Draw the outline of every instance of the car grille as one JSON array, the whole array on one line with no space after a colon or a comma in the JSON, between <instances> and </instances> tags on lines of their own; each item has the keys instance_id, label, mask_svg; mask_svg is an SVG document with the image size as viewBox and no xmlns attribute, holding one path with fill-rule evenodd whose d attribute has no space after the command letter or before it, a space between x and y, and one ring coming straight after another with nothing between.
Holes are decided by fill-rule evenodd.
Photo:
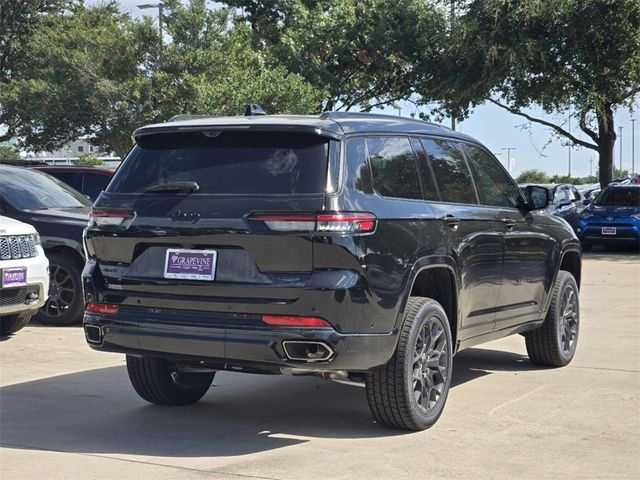
<instances>
[{"instance_id":1,"label":"car grille","mask_svg":"<svg viewBox=\"0 0 640 480\"><path fill-rule=\"evenodd\" d=\"M38 287L34 285L30 285L32 286L27 286L15 288L0 289L0 307L24 304L27 302L27 296L32 293L38 293Z\"/></svg>"},{"instance_id":2,"label":"car grille","mask_svg":"<svg viewBox=\"0 0 640 480\"><path fill-rule=\"evenodd\" d=\"M36 257L37 253L36 247L33 235L24 235L20 236L0 236L0 259L6 260Z\"/></svg>"}]
</instances>

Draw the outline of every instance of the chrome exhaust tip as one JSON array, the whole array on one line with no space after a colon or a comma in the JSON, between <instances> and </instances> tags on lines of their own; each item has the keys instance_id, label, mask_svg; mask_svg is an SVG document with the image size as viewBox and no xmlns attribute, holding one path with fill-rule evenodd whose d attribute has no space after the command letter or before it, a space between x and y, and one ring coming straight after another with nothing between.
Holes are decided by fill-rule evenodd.
<instances>
[{"instance_id":1,"label":"chrome exhaust tip","mask_svg":"<svg viewBox=\"0 0 640 480\"><path fill-rule=\"evenodd\" d=\"M283 347L286 355L289 360L308 362L322 362L329 361L335 354L335 350L324 342L318 341L297 340L295 341L283 341Z\"/></svg>"},{"instance_id":2,"label":"chrome exhaust tip","mask_svg":"<svg viewBox=\"0 0 640 480\"><path fill-rule=\"evenodd\" d=\"M102 328L94 325L85 325L84 327L85 335L87 342L91 344L101 344L103 341L103 333Z\"/></svg>"}]
</instances>

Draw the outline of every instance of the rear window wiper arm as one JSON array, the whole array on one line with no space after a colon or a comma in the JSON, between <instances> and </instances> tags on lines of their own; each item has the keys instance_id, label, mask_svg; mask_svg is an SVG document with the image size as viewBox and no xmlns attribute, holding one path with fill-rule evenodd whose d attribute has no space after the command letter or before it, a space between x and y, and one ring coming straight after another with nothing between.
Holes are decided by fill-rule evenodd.
<instances>
[{"instance_id":1,"label":"rear window wiper arm","mask_svg":"<svg viewBox=\"0 0 640 480\"><path fill-rule=\"evenodd\" d=\"M200 187L198 183L194 181L178 181L174 182L170 182L153 185L149 187L145 188L144 193L170 192L178 192L191 193L199 191Z\"/></svg>"}]
</instances>

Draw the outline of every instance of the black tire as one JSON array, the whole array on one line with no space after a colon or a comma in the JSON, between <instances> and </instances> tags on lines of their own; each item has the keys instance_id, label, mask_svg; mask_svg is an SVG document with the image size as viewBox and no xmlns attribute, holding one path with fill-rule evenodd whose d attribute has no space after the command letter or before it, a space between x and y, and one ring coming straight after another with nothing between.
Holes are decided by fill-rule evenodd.
<instances>
[{"instance_id":1,"label":"black tire","mask_svg":"<svg viewBox=\"0 0 640 480\"><path fill-rule=\"evenodd\" d=\"M10 315L6 316L0 317L0 336L6 336L16 332L20 330L26 326L31 319L31 315Z\"/></svg>"},{"instance_id":2,"label":"black tire","mask_svg":"<svg viewBox=\"0 0 640 480\"><path fill-rule=\"evenodd\" d=\"M544 322L538 329L526 332L525 337L526 347L530 360L537 365L553 367L562 367L570 363L576 351L580 324L578 286L572 274L566 271L560 271L553 288L551 304Z\"/></svg>"},{"instance_id":3,"label":"black tire","mask_svg":"<svg viewBox=\"0 0 640 480\"><path fill-rule=\"evenodd\" d=\"M175 363L162 358L135 357L127 355L126 359L128 375L135 390L140 397L151 403L174 406L181 406L193 404L203 397L210 387L216 372L204 373L184 373L177 370Z\"/></svg>"},{"instance_id":4,"label":"black tire","mask_svg":"<svg viewBox=\"0 0 640 480\"><path fill-rule=\"evenodd\" d=\"M49 296L47 301L39 311L35 318L40 323L53 326L64 326L81 323L84 311L84 303L82 291L81 275L83 264L79 257L74 257L63 253L55 252L46 254L49 260L50 281Z\"/></svg>"},{"instance_id":5,"label":"black tire","mask_svg":"<svg viewBox=\"0 0 640 480\"><path fill-rule=\"evenodd\" d=\"M448 319L441 305L434 300L422 297L411 297L405 310L405 317L396 352L386 365L370 370L367 375L366 384L367 399L372 413L376 421L392 428L419 431L430 427L437 421L445 406L451 380L452 364L452 338ZM426 338L433 339L433 333L437 333L435 345L430 340L426 345L422 339ZM428 362L430 352L439 353L437 357Z\"/></svg>"}]
</instances>

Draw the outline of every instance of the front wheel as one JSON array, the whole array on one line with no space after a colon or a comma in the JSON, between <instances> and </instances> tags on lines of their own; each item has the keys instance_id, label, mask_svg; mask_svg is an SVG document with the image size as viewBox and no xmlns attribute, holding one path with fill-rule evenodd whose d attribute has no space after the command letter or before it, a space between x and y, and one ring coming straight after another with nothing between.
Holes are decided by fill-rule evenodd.
<instances>
[{"instance_id":1,"label":"front wheel","mask_svg":"<svg viewBox=\"0 0 640 480\"><path fill-rule=\"evenodd\" d=\"M423 430L435 424L444 409L451 381L453 344L449 323L445 312L439 302L423 297L411 297L407 305L403 326L395 354L386 365L370 370L366 382L366 391L369 405L375 420L389 427L410 430Z\"/></svg>"},{"instance_id":2,"label":"front wheel","mask_svg":"<svg viewBox=\"0 0 640 480\"><path fill-rule=\"evenodd\" d=\"M80 259L64 253L55 252L46 254L49 260L50 284L47 301L40 309L35 318L42 324L54 326L64 326L81 323L84 311L84 301L82 297L82 285L81 281L82 263Z\"/></svg>"},{"instance_id":3,"label":"front wheel","mask_svg":"<svg viewBox=\"0 0 640 480\"><path fill-rule=\"evenodd\" d=\"M138 395L149 402L163 405L182 406L195 403L206 394L212 383L216 372L198 373L181 372L175 363L165 359L159 358L135 357L127 355L126 359L128 375L133 386Z\"/></svg>"},{"instance_id":4,"label":"front wheel","mask_svg":"<svg viewBox=\"0 0 640 480\"><path fill-rule=\"evenodd\" d=\"M570 363L576 351L580 324L578 289L577 284L572 274L566 271L560 271L553 288L551 304L544 322L538 329L525 333L526 348L531 361L542 366L561 367Z\"/></svg>"}]
</instances>

